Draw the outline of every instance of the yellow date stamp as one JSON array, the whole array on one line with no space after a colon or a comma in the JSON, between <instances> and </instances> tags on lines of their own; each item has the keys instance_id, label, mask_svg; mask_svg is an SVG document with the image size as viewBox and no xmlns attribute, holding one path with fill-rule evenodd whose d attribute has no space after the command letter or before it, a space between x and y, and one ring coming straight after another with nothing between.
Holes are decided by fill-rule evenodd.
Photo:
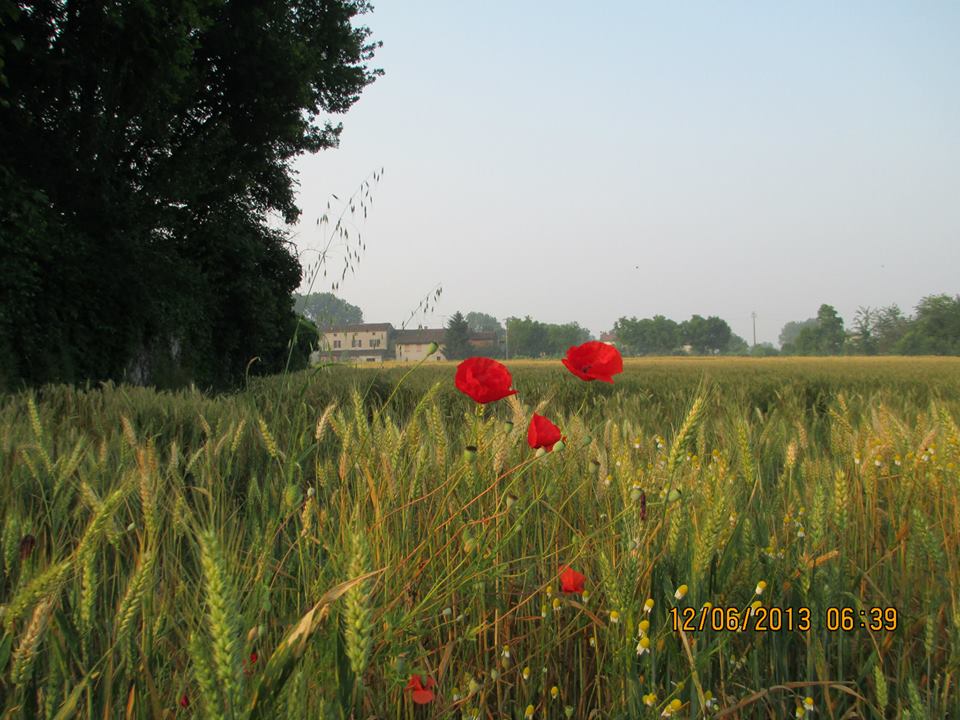
<instances>
[{"instance_id":1,"label":"yellow date stamp","mask_svg":"<svg viewBox=\"0 0 960 720\"><path fill-rule=\"evenodd\" d=\"M710 631L717 632L803 632L813 629L823 629L833 632L839 631L850 632L857 630L882 631L894 631L898 628L899 616L896 608L888 607L855 608L845 607L827 607L823 613L815 615L809 607L770 607L762 606L742 608L736 607L706 606L700 608L672 608L668 611L673 631L696 632Z\"/></svg>"}]
</instances>

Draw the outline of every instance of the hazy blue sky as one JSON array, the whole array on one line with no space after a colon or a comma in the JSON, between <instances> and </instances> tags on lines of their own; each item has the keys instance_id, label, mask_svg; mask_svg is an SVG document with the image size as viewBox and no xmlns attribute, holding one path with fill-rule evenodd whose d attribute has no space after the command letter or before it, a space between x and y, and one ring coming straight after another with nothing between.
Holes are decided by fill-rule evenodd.
<instances>
[{"instance_id":1,"label":"hazy blue sky","mask_svg":"<svg viewBox=\"0 0 960 720\"><path fill-rule=\"evenodd\" d=\"M426 294L442 283L443 293L436 314L412 321L439 327L453 311L482 310L498 317L530 315L546 322L577 321L599 334L622 316L663 314L679 321L694 313L720 315L749 342L751 311L756 309L758 341L775 341L785 321L812 317L822 302L833 304L849 324L858 306L897 303L908 313L923 295L960 290L960 2L652 3L381 1L363 21L384 44L373 64L386 70L345 117L341 147L298 161L303 220L296 239L302 249L323 243L315 224L331 193L348 196L373 169L385 167L369 218L360 228L368 246L355 275L346 279L337 295L362 307L367 321L401 324ZM313 289L330 290L329 280Z\"/></svg>"}]
</instances>

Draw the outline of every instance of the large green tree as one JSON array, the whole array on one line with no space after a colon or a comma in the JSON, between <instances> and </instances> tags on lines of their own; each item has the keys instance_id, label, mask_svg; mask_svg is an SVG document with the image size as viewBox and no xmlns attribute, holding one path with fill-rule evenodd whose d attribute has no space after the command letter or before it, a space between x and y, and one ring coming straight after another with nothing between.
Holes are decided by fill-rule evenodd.
<instances>
[{"instance_id":1,"label":"large green tree","mask_svg":"<svg viewBox=\"0 0 960 720\"><path fill-rule=\"evenodd\" d=\"M711 316L707 318L695 314L690 319L680 324L680 335L683 342L692 346L693 351L699 354L714 354L725 350L729 344L732 336L732 331L727 322L716 316Z\"/></svg>"},{"instance_id":2,"label":"large green tree","mask_svg":"<svg viewBox=\"0 0 960 720\"><path fill-rule=\"evenodd\" d=\"M319 326L325 328L333 326L363 323L363 313L360 307L351 304L328 292L322 293L313 293L303 296L295 294L295 311L303 314Z\"/></svg>"},{"instance_id":3,"label":"large green tree","mask_svg":"<svg viewBox=\"0 0 960 720\"><path fill-rule=\"evenodd\" d=\"M489 314L477 311L471 311L466 314L466 318L471 332L495 332L499 335L503 334L504 328L497 318Z\"/></svg>"},{"instance_id":4,"label":"large green tree","mask_svg":"<svg viewBox=\"0 0 960 720\"><path fill-rule=\"evenodd\" d=\"M928 296L922 299L915 309L915 315L907 330L897 344L896 349L900 353L912 355L960 355L960 296L951 297L944 294Z\"/></svg>"},{"instance_id":5,"label":"large green tree","mask_svg":"<svg viewBox=\"0 0 960 720\"><path fill-rule=\"evenodd\" d=\"M666 355L671 354L678 349L681 344L680 327L676 322L662 315L656 315L652 318L646 318L642 319L621 317L615 324L613 330L622 348L627 354L636 355Z\"/></svg>"},{"instance_id":6,"label":"large green tree","mask_svg":"<svg viewBox=\"0 0 960 720\"><path fill-rule=\"evenodd\" d=\"M802 321L790 321L785 324L780 332L778 340L782 349L787 352L792 352L792 347L798 337L804 328L817 326L817 318L809 318Z\"/></svg>"},{"instance_id":7,"label":"large green tree","mask_svg":"<svg viewBox=\"0 0 960 720\"><path fill-rule=\"evenodd\" d=\"M506 319L506 352L509 357L540 357L550 354L551 348L548 328L545 323L534 320L528 315L523 318L510 317Z\"/></svg>"},{"instance_id":8,"label":"large green tree","mask_svg":"<svg viewBox=\"0 0 960 720\"><path fill-rule=\"evenodd\" d=\"M805 325L792 345L785 345L785 350L802 355L837 355L842 352L846 338L843 320L832 306L827 304L823 304L819 308L815 325Z\"/></svg>"},{"instance_id":9,"label":"large green tree","mask_svg":"<svg viewBox=\"0 0 960 720\"><path fill-rule=\"evenodd\" d=\"M591 334L589 330L581 326L576 322L558 324L547 324L549 348L552 355L565 355L569 347L583 344L591 339Z\"/></svg>"},{"instance_id":10,"label":"large green tree","mask_svg":"<svg viewBox=\"0 0 960 720\"><path fill-rule=\"evenodd\" d=\"M347 110L380 71L367 68L377 44L353 21L371 8L361 0L262 0L122 0L113 3L31 2L10 13L5 0L0 45L5 82L0 82L0 357L0 383L120 378L133 367L141 379L157 379L165 362L199 384L223 385L236 380L254 355L265 370L282 368L295 321L292 296L302 270L290 251L288 234L267 224L270 216L292 224L298 218L291 164L299 154L336 146L341 128L330 118Z\"/></svg>"}]
</instances>

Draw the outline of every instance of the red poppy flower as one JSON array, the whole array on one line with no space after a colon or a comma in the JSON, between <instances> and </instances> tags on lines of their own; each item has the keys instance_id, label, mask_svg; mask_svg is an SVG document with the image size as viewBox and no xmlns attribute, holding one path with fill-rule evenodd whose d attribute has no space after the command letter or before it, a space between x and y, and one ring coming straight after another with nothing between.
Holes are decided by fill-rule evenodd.
<instances>
[{"instance_id":1,"label":"red poppy flower","mask_svg":"<svg viewBox=\"0 0 960 720\"><path fill-rule=\"evenodd\" d=\"M248 660L244 664L244 673L248 676L252 674L254 669L253 667L257 662L259 658L258 654L255 650L250 653Z\"/></svg>"},{"instance_id":2,"label":"red poppy flower","mask_svg":"<svg viewBox=\"0 0 960 720\"><path fill-rule=\"evenodd\" d=\"M568 347L567 356L561 361L576 376L586 381L598 380L609 383L613 382L612 375L623 372L623 362L619 351L612 345L597 341L590 341L581 345Z\"/></svg>"},{"instance_id":3,"label":"red poppy flower","mask_svg":"<svg viewBox=\"0 0 960 720\"><path fill-rule=\"evenodd\" d=\"M565 593L582 593L584 590L585 576L568 566L564 566L561 570L560 577L561 591Z\"/></svg>"},{"instance_id":4,"label":"red poppy flower","mask_svg":"<svg viewBox=\"0 0 960 720\"><path fill-rule=\"evenodd\" d=\"M190 703L188 695L184 693L179 700L179 704L181 708L187 709L189 707Z\"/></svg>"},{"instance_id":5,"label":"red poppy flower","mask_svg":"<svg viewBox=\"0 0 960 720\"><path fill-rule=\"evenodd\" d=\"M544 416L534 413L528 429L528 443L533 449L544 447L549 453L557 442L566 439L561 434L559 428Z\"/></svg>"},{"instance_id":6,"label":"red poppy flower","mask_svg":"<svg viewBox=\"0 0 960 720\"><path fill-rule=\"evenodd\" d=\"M463 361L458 365L455 378L455 384L458 389L479 403L486 404L517 393L516 389L511 389L512 377L505 365L493 359L482 357L472 357Z\"/></svg>"},{"instance_id":7,"label":"red poppy flower","mask_svg":"<svg viewBox=\"0 0 960 720\"><path fill-rule=\"evenodd\" d=\"M435 699L435 694L432 689L437 685L431 677L427 676L425 686L420 675L411 675L405 690L411 691L413 702L417 704L425 704L429 703Z\"/></svg>"}]
</instances>

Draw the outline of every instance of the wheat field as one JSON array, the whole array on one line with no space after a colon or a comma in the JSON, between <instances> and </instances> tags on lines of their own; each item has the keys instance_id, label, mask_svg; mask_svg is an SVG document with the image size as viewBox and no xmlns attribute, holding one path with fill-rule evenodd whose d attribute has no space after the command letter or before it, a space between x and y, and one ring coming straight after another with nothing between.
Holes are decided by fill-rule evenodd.
<instances>
[{"instance_id":1,"label":"wheat field","mask_svg":"<svg viewBox=\"0 0 960 720\"><path fill-rule=\"evenodd\" d=\"M352 368L336 366L252 381L243 392L211 398L196 390L168 393L110 384L82 389L54 386L0 400L0 624L0 703L4 718L785 718L949 718L960 714L960 563L956 541L960 524L960 359L738 359L631 359L613 385L580 382L555 361L508 362L519 395L478 407L453 387L454 363ZM533 451L526 440L533 412L549 416L567 439L551 452ZM583 592L566 592L565 567L583 575Z\"/></svg>"}]
</instances>

